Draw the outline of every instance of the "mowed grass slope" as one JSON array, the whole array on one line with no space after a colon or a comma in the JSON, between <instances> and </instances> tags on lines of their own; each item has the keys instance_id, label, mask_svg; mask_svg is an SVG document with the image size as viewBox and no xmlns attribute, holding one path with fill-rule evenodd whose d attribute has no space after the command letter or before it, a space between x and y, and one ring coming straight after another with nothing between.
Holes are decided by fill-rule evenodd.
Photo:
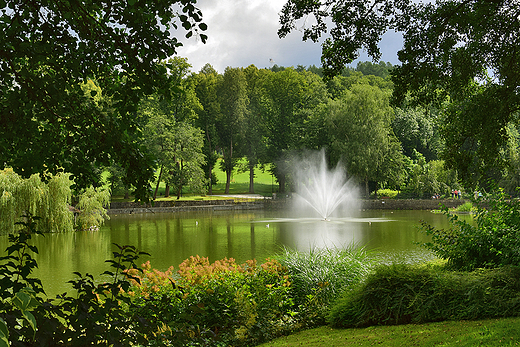
<instances>
[{"instance_id":1,"label":"mowed grass slope","mask_svg":"<svg viewBox=\"0 0 520 347\"><path fill-rule=\"evenodd\" d=\"M278 191L278 185L273 175L269 172L267 168L262 168L258 166L255 168L254 187L254 193L266 196L272 196L272 193ZM229 194L247 194L249 191L249 172L238 172L235 170L232 174ZM226 179L226 173L220 170L218 163L215 169L215 174L218 180L217 184L213 185L213 194L216 195L225 193Z\"/></svg>"},{"instance_id":2,"label":"mowed grass slope","mask_svg":"<svg viewBox=\"0 0 520 347\"><path fill-rule=\"evenodd\" d=\"M373 346L377 345L389 347L425 346L520 346L520 318L505 318L503 319L495 319L472 321L448 321L416 325L378 326L356 329L333 329L326 326L303 331L260 345L262 347L288 347L295 346L318 347L367 346Z\"/></svg>"}]
</instances>

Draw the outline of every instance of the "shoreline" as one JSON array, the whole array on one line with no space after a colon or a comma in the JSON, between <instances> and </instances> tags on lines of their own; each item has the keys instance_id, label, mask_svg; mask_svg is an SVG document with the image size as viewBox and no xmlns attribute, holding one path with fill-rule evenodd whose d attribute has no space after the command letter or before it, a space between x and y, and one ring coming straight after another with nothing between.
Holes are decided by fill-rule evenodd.
<instances>
[{"instance_id":1,"label":"shoreline","mask_svg":"<svg viewBox=\"0 0 520 347\"><path fill-rule=\"evenodd\" d=\"M256 196L240 195L233 195L229 199L209 200L184 200L156 201L153 203L144 204L133 202L111 202L108 210L108 214L158 213L185 211L210 210L242 210L265 209L276 209L283 208L292 201L290 198L282 199L275 199ZM440 209L440 204L444 204L447 208L454 208L470 200L462 199L370 199L360 199L360 209L365 210L435 210Z\"/></svg>"}]
</instances>

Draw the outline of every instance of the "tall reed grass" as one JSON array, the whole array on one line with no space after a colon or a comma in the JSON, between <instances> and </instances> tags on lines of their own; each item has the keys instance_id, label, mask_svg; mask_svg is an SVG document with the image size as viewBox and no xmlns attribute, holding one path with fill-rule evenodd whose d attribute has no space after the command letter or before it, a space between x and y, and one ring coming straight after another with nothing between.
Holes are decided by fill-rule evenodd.
<instances>
[{"instance_id":1,"label":"tall reed grass","mask_svg":"<svg viewBox=\"0 0 520 347\"><path fill-rule=\"evenodd\" d=\"M276 257L283 266L287 268L292 282L291 289L291 295L300 314L306 316L308 326L323 324L330 305L336 300L341 293L365 278L374 263L374 258L363 248L356 249L353 245L344 249L334 248L312 249L307 252L296 251L286 248Z\"/></svg>"}]
</instances>

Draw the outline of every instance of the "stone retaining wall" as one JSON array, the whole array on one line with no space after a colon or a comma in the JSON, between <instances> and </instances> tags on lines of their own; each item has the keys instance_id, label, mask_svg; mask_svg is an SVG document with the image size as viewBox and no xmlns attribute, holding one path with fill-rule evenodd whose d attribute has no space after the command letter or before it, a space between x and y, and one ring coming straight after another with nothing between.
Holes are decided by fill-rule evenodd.
<instances>
[{"instance_id":1,"label":"stone retaining wall","mask_svg":"<svg viewBox=\"0 0 520 347\"><path fill-rule=\"evenodd\" d=\"M250 209L260 209L264 208L264 200L249 200L221 199L219 200L197 200L187 201L183 200L161 201L155 201L153 205L150 203L144 204L133 202L112 202L108 210L108 214L124 214L156 212L196 211L199 210L230 210L235 209L239 210Z\"/></svg>"},{"instance_id":2,"label":"stone retaining wall","mask_svg":"<svg viewBox=\"0 0 520 347\"><path fill-rule=\"evenodd\" d=\"M468 200L459 199L413 199L377 199L375 200L362 200L361 208L366 209L380 209L403 210L432 210L439 209L441 204L442 204L449 208L453 208L458 206L462 204Z\"/></svg>"},{"instance_id":3,"label":"stone retaining wall","mask_svg":"<svg viewBox=\"0 0 520 347\"><path fill-rule=\"evenodd\" d=\"M270 199L234 199L212 200L203 200L185 201L181 200L163 201L157 201L153 204L143 204L132 202L112 202L108 211L109 214L121 214L157 212L193 211L202 210L227 210L266 209L280 209L286 207L290 199ZM439 209L441 203L450 208L457 207L467 200L447 199L438 200L434 199L425 200L413 199L378 199L374 200L361 200L360 209L380 209L403 210L430 210Z\"/></svg>"}]
</instances>

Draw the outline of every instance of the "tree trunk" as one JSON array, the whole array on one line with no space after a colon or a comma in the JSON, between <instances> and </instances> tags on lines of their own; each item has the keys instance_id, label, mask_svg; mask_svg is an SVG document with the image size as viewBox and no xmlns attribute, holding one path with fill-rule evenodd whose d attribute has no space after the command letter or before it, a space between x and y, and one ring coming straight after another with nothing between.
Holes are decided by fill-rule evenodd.
<instances>
[{"instance_id":1,"label":"tree trunk","mask_svg":"<svg viewBox=\"0 0 520 347\"><path fill-rule=\"evenodd\" d=\"M161 165L161 166L158 179L155 191L153 196L153 200L156 200L156 197L158 192L159 186L162 176L163 169L163 165Z\"/></svg>"},{"instance_id":2,"label":"tree trunk","mask_svg":"<svg viewBox=\"0 0 520 347\"><path fill-rule=\"evenodd\" d=\"M278 175L279 187L279 193L285 193L285 183L286 179L285 174L280 174Z\"/></svg>"},{"instance_id":3,"label":"tree trunk","mask_svg":"<svg viewBox=\"0 0 520 347\"><path fill-rule=\"evenodd\" d=\"M369 191L368 177L366 175L365 180L365 193L366 199L369 199L370 194Z\"/></svg>"},{"instance_id":4,"label":"tree trunk","mask_svg":"<svg viewBox=\"0 0 520 347\"><path fill-rule=\"evenodd\" d=\"M226 169L226 181L225 194L229 194L230 185L231 175L231 169L227 168Z\"/></svg>"},{"instance_id":5,"label":"tree trunk","mask_svg":"<svg viewBox=\"0 0 520 347\"><path fill-rule=\"evenodd\" d=\"M179 200L182 194L182 190L184 182L183 172L184 166L183 167L183 162L181 159L180 163L177 163L179 169L180 175L178 187L177 194L177 200Z\"/></svg>"},{"instance_id":6,"label":"tree trunk","mask_svg":"<svg viewBox=\"0 0 520 347\"><path fill-rule=\"evenodd\" d=\"M226 185L225 194L229 194L230 183L232 170L233 147L233 141L231 138L230 146L230 150L228 160L229 160L226 166Z\"/></svg>"},{"instance_id":7,"label":"tree trunk","mask_svg":"<svg viewBox=\"0 0 520 347\"><path fill-rule=\"evenodd\" d=\"M166 184L165 190L165 194L164 196L165 198L169 197L170 193L170 188L169 184Z\"/></svg>"},{"instance_id":8,"label":"tree trunk","mask_svg":"<svg viewBox=\"0 0 520 347\"><path fill-rule=\"evenodd\" d=\"M212 165L210 165L209 168L208 176L209 184L208 195L212 195L212 183L213 185L212 178Z\"/></svg>"},{"instance_id":9,"label":"tree trunk","mask_svg":"<svg viewBox=\"0 0 520 347\"><path fill-rule=\"evenodd\" d=\"M249 170L249 192L250 194L254 194L254 165L250 165Z\"/></svg>"}]
</instances>

